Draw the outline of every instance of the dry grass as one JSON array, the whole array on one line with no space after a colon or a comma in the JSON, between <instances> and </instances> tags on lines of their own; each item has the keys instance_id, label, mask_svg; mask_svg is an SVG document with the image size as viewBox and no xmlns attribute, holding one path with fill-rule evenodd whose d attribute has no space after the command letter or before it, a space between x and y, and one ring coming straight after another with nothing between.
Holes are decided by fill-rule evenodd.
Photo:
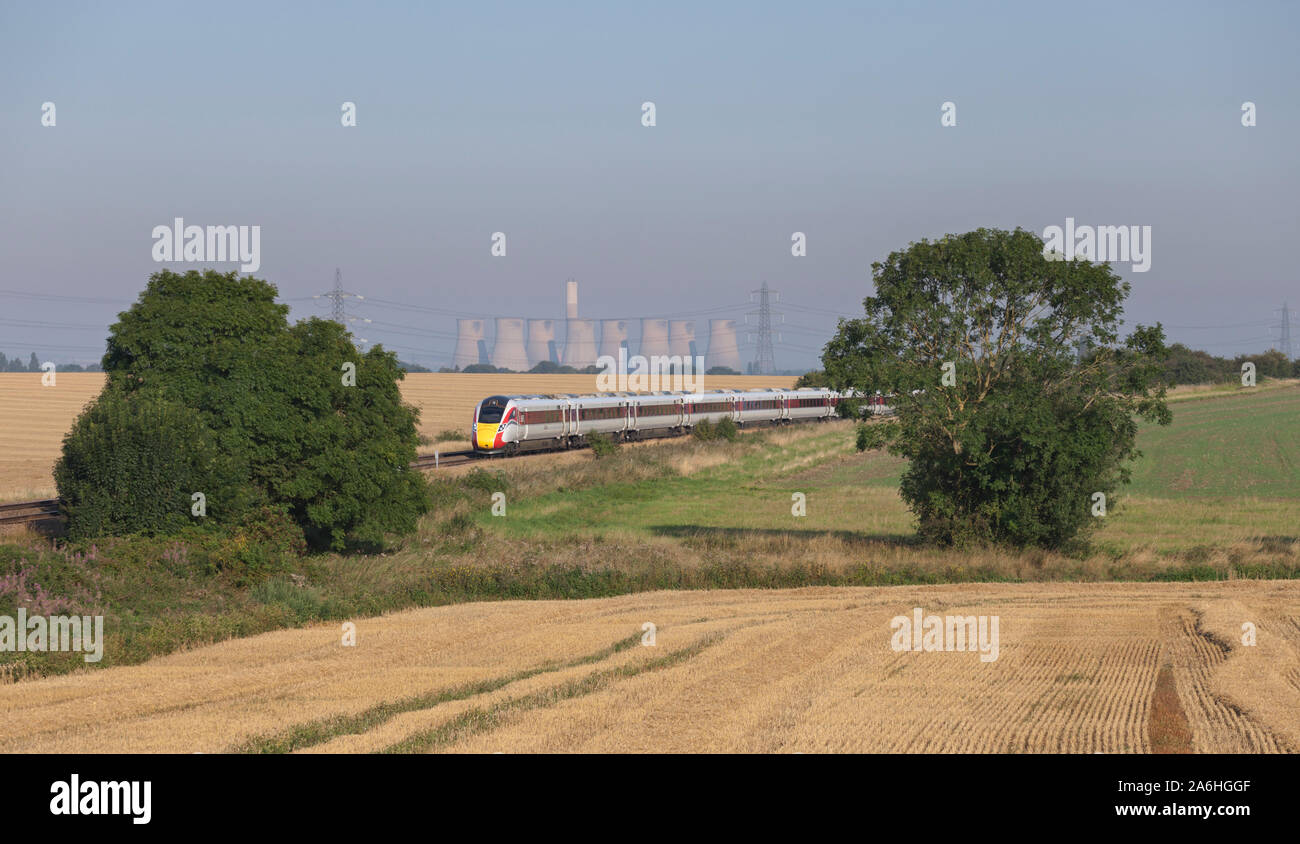
<instances>
[{"instance_id":1,"label":"dry grass","mask_svg":"<svg viewBox=\"0 0 1300 844\"><path fill-rule=\"evenodd\" d=\"M80 412L101 391L105 377L100 373L58 373L55 387L41 386L42 373L0 373L0 502L50 497L56 494L51 469L58 458L63 438ZM403 398L421 410L419 432L431 445L421 446L421 452L432 452L437 435L449 429L466 432L464 441L443 441L436 445L441 451L467 450L471 414L479 399L495 394L589 393L595 391L595 375L468 374L412 373L401 384ZM704 378L705 387L744 389L793 386L794 377L708 376Z\"/></svg>"},{"instance_id":2,"label":"dry grass","mask_svg":"<svg viewBox=\"0 0 1300 844\"><path fill-rule=\"evenodd\" d=\"M1256 393L1292 387L1300 383L1300 379L1292 378L1275 379L1271 378L1257 382L1255 387L1243 387L1237 382L1231 382L1216 384L1176 385L1168 390L1168 401L1178 402L1190 399L1203 398L1231 397L1249 393Z\"/></svg>"},{"instance_id":3,"label":"dry grass","mask_svg":"<svg viewBox=\"0 0 1300 844\"><path fill-rule=\"evenodd\" d=\"M359 620L356 648L340 647L337 625L320 625L223 643L147 663L0 687L0 752L191 752L272 747L293 729L315 738L298 748L307 751L444 750L458 752L998 752L1147 753L1169 748L1169 732L1151 729L1177 704L1188 735L1179 742L1197 752L1295 752L1300 749L1300 582L1237 581L1206 584L978 584L884 588L823 588L771 591L658 592L579 602L513 602L448 606ZM890 647L890 619L917 606L936 614L1000 616L1000 659L986 663L970 652L894 652ZM646 620L659 625L656 647L612 647L638 633ZM1250 649L1228 634L1246 620L1259 625L1260 645Z\"/></svg>"}]
</instances>

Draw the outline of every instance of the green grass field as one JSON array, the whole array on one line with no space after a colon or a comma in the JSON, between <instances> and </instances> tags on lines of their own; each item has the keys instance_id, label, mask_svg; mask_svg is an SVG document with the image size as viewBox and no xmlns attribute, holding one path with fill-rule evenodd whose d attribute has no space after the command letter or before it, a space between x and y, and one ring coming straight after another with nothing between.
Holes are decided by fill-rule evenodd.
<instances>
[{"instance_id":1,"label":"green grass field","mask_svg":"<svg viewBox=\"0 0 1300 844\"><path fill-rule=\"evenodd\" d=\"M518 537L601 535L612 532L673 536L765 531L795 531L803 535L828 534L887 540L907 537L914 527L911 515L896 492L904 461L879 451L862 454L853 451L849 426L833 425L783 446L749 452L723 464L689 474L551 492L519 503L503 521L479 516L480 526ZM1133 482L1109 503L1107 518L1094 537L1099 546L1115 553L1141 548L1170 552L1248 541L1295 541L1300 531L1300 385L1225 396L1221 391L1176 402L1171 426L1143 425L1137 442L1144 455L1133 465ZM791 516L791 496L798 491L806 495L807 516Z\"/></svg>"}]
</instances>

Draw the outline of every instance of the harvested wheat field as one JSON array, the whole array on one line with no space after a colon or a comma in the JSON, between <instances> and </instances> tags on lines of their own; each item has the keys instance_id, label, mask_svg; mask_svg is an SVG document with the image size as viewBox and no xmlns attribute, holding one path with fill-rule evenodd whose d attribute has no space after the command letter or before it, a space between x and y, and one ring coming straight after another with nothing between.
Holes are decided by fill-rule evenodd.
<instances>
[{"instance_id":1,"label":"harvested wheat field","mask_svg":"<svg viewBox=\"0 0 1300 844\"><path fill-rule=\"evenodd\" d=\"M648 593L601 600L476 603L417 610L357 621L355 647L342 647L337 623L272 633L167 656L145 664L0 686L0 752L163 752L278 751L323 752L1102 752L1298 752L1300 742L1300 582L1240 581L1177 584L1019 584ZM937 615L998 616L998 659L985 662L973 651L898 652L891 647L891 619L918 607ZM658 625L654 647L641 645L643 622ZM1241 625L1256 625L1258 645L1241 645Z\"/></svg>"},{"instance_id":2,"label":"harvested wheat field","mask_svg":"<svg viewBox=\"0 0 1300 844\"><path fill-rule=\"evenodd\" d=\"M80 412L103 389L103 373L57 373L55 386L42 386L42 373L0 373L0 501L42 498L56 495L51 469L59 455L63 438ZM595 375L560 375L412 373L400 384L404 400L422 410L419 433L431 443L442 431L462 431L463 439L445 441L439 446L443 451L469 449L468 433L472 411L479 400L493 394L546 393L589 393L595 391ZM703 383L709 388L791 388L796 378L781 376L704 376ZM431 445L422 447L421 452L433 450Z\"/></svg>"},{"instance_id":3,"label":"harvested wheat field","mask_svg":"<svg viewBox=\"0 0 1300 844\"><path fill-rule=\"evenodd\" d=\"M24 500L50 497L55 494L52 467L59 455L63 438L83 408L97 396L103 387L104 377L102 373L57 373L55 386L42 386L42 373L1 373L0 378L0 500Z\"/></svg>"}]
</instances>

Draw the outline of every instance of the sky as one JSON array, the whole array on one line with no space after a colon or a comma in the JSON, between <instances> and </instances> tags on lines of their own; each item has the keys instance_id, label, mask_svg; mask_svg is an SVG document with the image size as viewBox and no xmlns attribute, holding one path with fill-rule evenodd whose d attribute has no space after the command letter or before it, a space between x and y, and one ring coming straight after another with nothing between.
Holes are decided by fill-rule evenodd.
<instances>
[{"instance_id":1,"label":"sky","mask_svg":"<svg viewBox=\"0 0 1300 844\"><path fill-rule=\"evenodd\" d=\"M564 280L578 280L582 317L680 316L746 318L752 291L765 281L777 291L778 369L812 368L838 317L858 316L871 291L871 263L916 241L974 229L1084 225L1151 226L1151 266L1145 273L1115 265L1132 287L1125 321L1165 324L1168 338L1226 356L1276 346L1282 302L1300 309L1300 284L1290 254L1299 222L1300 5L1280 2L910 3L132 3L22 3L0 0L0 352L61 362L98 360L108 328L158 270L237 264L155 263L152 230L181 216L188 224L261 226L261 277L275 283L295 318L330 314L324 293L341 270L344 287L368 298L348 304L356 334L426 366L450 362L457 316L562 317ZM806 234L807 255L791 255L792 232ZM356 126L341 125L343 102L356 104ZM491 255L493 232L506 233L506 255ZM642 126L642 102L654 102L656 126ZM943 103L955 104L956 126L941 126ZM1255 103L1256 126L1241 125L1244 102ZM55 126L41 125L45 102L55 103Z\"/></svg>"}]
</instances>

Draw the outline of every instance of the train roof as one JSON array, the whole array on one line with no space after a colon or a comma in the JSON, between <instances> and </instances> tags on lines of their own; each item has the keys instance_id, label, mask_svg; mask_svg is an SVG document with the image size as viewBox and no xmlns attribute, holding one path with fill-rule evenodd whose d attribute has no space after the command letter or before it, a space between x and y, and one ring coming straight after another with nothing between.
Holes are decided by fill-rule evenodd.
<instances>
[{"instance_id":1,"label":"train roof","mask_svg":"<svg viewBox=\"0 0 1300 844\"><path fill-rule=\"evenodd\" d=\"M756 394L769 395L777 395L791 393L842 394L837 391L827 388L805 388L796 389L758 388L741 391L728 388L695 392L682 390L678 391L657 391L644 393L627 391L581 394L532 394L500 395L487 397L482 401L552 401L575 400L593 401L626 398L646 399L657 397L668 398L691 397L703 400L713 397L738 397Z\"/></svg>"}]
</instances>

